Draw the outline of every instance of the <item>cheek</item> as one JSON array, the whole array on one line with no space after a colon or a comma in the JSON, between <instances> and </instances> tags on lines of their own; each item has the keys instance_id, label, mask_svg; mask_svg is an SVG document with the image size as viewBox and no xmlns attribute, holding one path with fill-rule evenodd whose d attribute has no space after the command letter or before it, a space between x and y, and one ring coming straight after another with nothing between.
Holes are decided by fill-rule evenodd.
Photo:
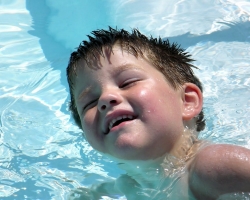
<instances>
[{"instance_id":1,"label":"cheek","mask_svg":"<svg viewBox=\"0 0 250 200\"><path fill-rule=\"evenodd\" d=\"M142 88L141 90L134 94L134 95L137 99L138 102L139 100L140 105L149 112L153 112L157 107L161 107L162 104L164 104L165 98L165 96L163 99L162 95L153 88L149 87L151 88Z\"/></svg>"},{"instance_id":2,"label":"cheek","mask_svg":"<svg viewBox=\"0 0 250 200\"><path fill-rule=\"evenodd\" d=\"M156 104L155 104L157 101L154 96L154 94L153 94L151 89L147 88L144 88L139 91L139 92L134 95L141 106L141 108L145 111L143 112L150 113L154 112L155 108L154 110Z\"/></svg>"},{"instance_id":3,"label":"cheek","mask_svg":"<svg viewBox=\"0 0 250 200\"><path fill-rule=\"evenodd\" d=\"M86 137L87 139L88 137L88 135L92 133L91 132L95 131L93 129L94 126L95 128L94 123L94 118L92 114L91 115L91 111L90 113L86 113L85 115L81 117L81 124Z\"/></svg>"},{"instance_id":4,"label":"cheek","mask_svg":"<svg viewBox=\"0 0 250 200\"><path fill-rule=\"evenodd\" d=\"M89 126L95 121L97 111L95 107L88 109L83 115L82 113L81 120L82 125Z\"/></svg>"},{"instance_id":5,"label":"cheek","mask_svg":"<svg viewBox=\"0 0 250 200\"><path fill-rule=\"evenodd\" d=\"M85 117L85 118L82 119L82 127L84 136L87 142L94 148L97 148L95 147L96 145L96 138L95 138L93 133L94 131L92 126L91 125L91 120Z\"/></svg>"},{"instance_id":6,"label":"cheek","mask_svg":"<svg viewBox=\"0 0 250 200\"><path fill-rule=\"evenodd\" d=\"M86 139L90 144L92 147L97 148L95 147L98 142L98 141L102 139L102 137L98 134L100 130L100 128L98 124L98 120L99 120L96 116L96 109L94 108L92 109L91 109L87 112L86 112L84 116L81 117L81 122L84 134Z\"/></svg>"},{"instance_id":7,"label":"cheek","mask_svg":"<svg viewBox=\"0 0 250 200\"><path fill-rule=\"evenodd\" d=\"M158 88L158 90L154 88L142 88L135 96L139 102L139 104L140 104L144 114L149 114L154 115L159 119L165 118L166 120L169 116L170 117L174 119L179 120L181 119L181 114L180 99L178 99L175 93L171 91L166 90L166 88Z\"/></svg>"},{"instance_id":8,"label":"cheek","mask_svg":"<svg viewBox=\"0 0 250 200\"><path fill-rule=\"evenodd\" d=\"M155 90L151 85L151 87L149 86L147 87L141 87L137 89L139 90L134 91L134 95L135 95L140 99L145 100L143 99L148 100L146 99L150 100L149 99L151 100L155 98Z\"/></svg>"},{"instance_id":9,"label":"cheek","mask_svg":"<svg viewBox=\"0 0 250 200\"><path fill-rule=\"evenodd\" d=\"M133 102L137 102L134 105L135 111L136 109L138 113L143 121L149 125L152 124L157 123L157 120L161 119L163 116L162 117L162 112L166 112L161 109L165 109L161 106L163 102L162 98L158 96L157 97L153 89L149 88L144 88L142 89L136 93L133 94L134 100Z\"/></svg>"}]
</instances>

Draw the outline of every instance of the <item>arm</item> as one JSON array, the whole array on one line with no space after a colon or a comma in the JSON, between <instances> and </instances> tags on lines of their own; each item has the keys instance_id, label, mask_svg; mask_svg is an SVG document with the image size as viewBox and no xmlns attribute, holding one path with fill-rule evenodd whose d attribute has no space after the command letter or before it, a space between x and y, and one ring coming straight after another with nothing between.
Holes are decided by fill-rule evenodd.
<instances>
[{"instance_id":1,"label":"arm","mask_svg":"<svg viewBox=\"0 0 250 200\"><path fill-rule=\"evenodd\" d=\"M199 199L215 199L222 195L227 193L240 192L250 192L250 150L239 146L220 144L222 145L211 145L204 148L197 153L197 155L193 161L190 166L189 182L190 188L195 197Z\"/></svg>"}]
</instances>

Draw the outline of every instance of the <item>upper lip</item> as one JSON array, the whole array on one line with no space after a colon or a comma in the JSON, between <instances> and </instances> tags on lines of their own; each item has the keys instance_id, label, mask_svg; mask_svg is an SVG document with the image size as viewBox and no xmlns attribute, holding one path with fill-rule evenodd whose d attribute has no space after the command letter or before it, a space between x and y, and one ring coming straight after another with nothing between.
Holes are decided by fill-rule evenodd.
<instances>
[{"instance_id":1,"label":"upper lip","mask_svg":"<svg viewBox=\"0 0 250 200\"><path fill-rule=\"evenodd\" d=\"M116 118L121 117L125 115L126 116L132 116L134 120L135 116L135 115L132 111L124 110L116 110L112 112L107 114L104 121L104 133L107 134L108 134L109 130L109 125L113 119L118 119Z\"/></svg>"}]
</instances>

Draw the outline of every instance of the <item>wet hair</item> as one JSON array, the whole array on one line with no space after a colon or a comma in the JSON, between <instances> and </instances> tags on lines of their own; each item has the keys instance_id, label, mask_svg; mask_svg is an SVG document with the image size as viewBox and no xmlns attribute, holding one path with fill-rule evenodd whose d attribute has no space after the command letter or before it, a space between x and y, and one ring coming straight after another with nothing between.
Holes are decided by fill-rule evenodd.
<instances>
[{"instance_id":1,"label":"wet hair","mask_svg":"<svg viewBox=\"0 0 250 200\"><path fill-rule=\"evenodd\" d=\"M110 28L107 30L97 30L92 32L92 35L88 35L89 41L82 41L77 50L72 53L67 68L67 79L69 84L71 100L70 99L69 108L77 125L81 128L81 121L76 106L73 92L74 88L74 77L77 76L76 71L79 66L78 63L80 60L84 60L87 66L94 69L99 68L97 60L98 56L104 56L103 51L103 47L107 47L112 54L112 47L115 45L120 45L121 49L135 56L136 58L141 57L145 59L149 62L166 77L167 80L174 89L180 88L183 84L188 82L193 83L198 86L201 91L203 91L201 83L198 78L194 74L192 68L197 68L191 63L195 60L191 59L191 55L186 52L175 43L170 44L170 42L166 39L147 37L141 33L137 29L133 29L130 33L122 28L121 30ZM203 111L203 109L196 118L196 130L199 131L203 130L205 126L205 121Z\"/></svg>"}]
</instances>

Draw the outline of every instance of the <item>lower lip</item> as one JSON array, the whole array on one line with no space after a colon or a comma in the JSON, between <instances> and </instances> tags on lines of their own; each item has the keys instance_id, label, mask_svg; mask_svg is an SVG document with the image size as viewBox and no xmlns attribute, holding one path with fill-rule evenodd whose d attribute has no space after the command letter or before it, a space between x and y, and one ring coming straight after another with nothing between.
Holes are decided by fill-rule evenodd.
<instances>
[{"instance_id":1,"label":"lower lip","mask_svg":"<svg viewBox=\"0 0 250 200\"><path fill-rule=\"evenodd\" d=\"M134 120L128 120L130 121L125 121L116 126L112 127L109 132L109 133L112 132L116 131L128 124L132 122Z\"/></svg>"}]
</instances>

